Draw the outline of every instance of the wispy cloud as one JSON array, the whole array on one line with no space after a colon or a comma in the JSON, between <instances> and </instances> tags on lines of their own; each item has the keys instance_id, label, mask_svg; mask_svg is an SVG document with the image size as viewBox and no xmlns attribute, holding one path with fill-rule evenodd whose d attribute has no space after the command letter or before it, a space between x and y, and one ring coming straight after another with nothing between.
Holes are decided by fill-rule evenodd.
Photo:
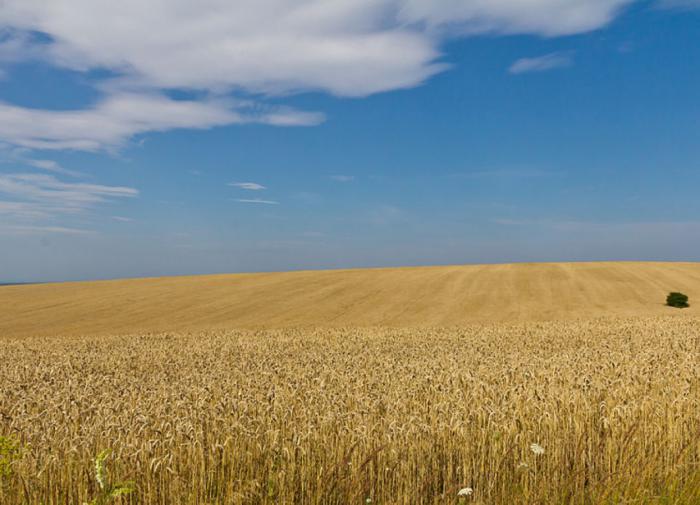
<instances>
[{"instance_id":1,"label":"wispy cloud","mask_svg":"<svg viewBox=\"0 0 700 505\"><path fill-rule=\"evenodd\" d=\"M9 163L31 167L46 171L73 177L81 177L85 174L64 168L61 164L54 160L48 159L38 159L31 156L31 150L23 147L17 147L4 143L0 142L0 163Z\"/></svg>"},{"instance_id":2,"label":"wispy cloud","mask_svg":"<svg viewBox=\"0 0 700 505\"><path fill-rule=\"evenodd\" d=\"M334 181L342 183L347 183L355 181L355 177L350 175L333 175L329 176L329 178Z\"/></svg>"},{"instance_id":3,"label":"wispy cloud","mask_svg":"<svg viewBox=\"0 0 700 505\"><path fill-rule=\"evenodd\" d=\"M90 230L57 226L45 226L13 225L0 225L0 234L13 235L59 234L72 235L86 235L95 233L94 231Z\"/></svg>"},{"instance_id":4,"label":"wispy cloud","mask_svg":"<svg viewBox=\"0 0 700 505\"><path fill-rule=\"evenodd\" d=\"M65 207L33 202L3 201L0 200L0 214L5 220L12 218L25 221L45 219L50 218L58 214L69 213L74 211Z\"/></svg>"},{"instance_id":5,"label":"wispy cloud","mask_svg":"<svg viewBox=\"0 0 700 505\"><path fill-rule=\"evenodd\" d=\"M25 159L24 163L35 168L38 168L47 171L70 176L73 177L80 177L84 175L79 172L70 170L64 168L57 162L53 160L43 159Z\"/></svg>"},{"instance_id":6,"label":"wispy cloud","mask_svg":"<svg viewBox=\"0 0 700 505\"><path fill-rule=\"evenodd\" d=\"M120 216L112 216L112 219L116 221L126 223L135 221L131 218Z\"/></svg>"},{"instance_id":7,"label":"wispy cloud","mask_svg":"<svg viewBox=\"0 0 700 505\"><path fill-rule=\"evenodd\" d=\"M96 203L105 201L110 198L133 197L138 195L138 190L128 187L110 186L78 182L74 183L66 183L51 175L26 173L18 173L14 174L0 174L0 193L27 200L46 203L50 202L59 203L66 206L80 208Z\"/></svg>"},{"instance_id":8,"label":"wispy cloud","mask_svg":"<svg viewBox=\"0 0 700 505\"><path fill-rule=\"evenodd\" d=\"M509 71L512 74L520 74L534 72L540 72L560 68L570 67L573 63L573 55L569 52L556 52L537 57L527 58L522 58L516 61L510 66Z\"/></svg>"},{"instance_id":9,"label":"wispy cloud","mask_svg":"<svg viewBox=\"0 0 700 505\"><path fill-rule=\"evenodd\" d=\"M393 205L383 204L369 211L369 222L374 225L382 226L394 223L403 217L403 212L400 208Z\"/></svg>"},{"instance_id":10,"label":"wispy cloud","mask_svg":"<svg viewBox=\"0 0 700 505\"><path fill-rule=\"evenodd\" d=\"M455 174L452 176L457 178L478 179L514 179L533 178L548 177L558 175L561 173L551 171L538 169L518 168L506 169L484 170Z\"/></svg>"},{"instance_id":11,"label":"wispy cloud","mask_svg":"<svg viewBox=\"0 0 700 505\"><path fill-rule=\"evenodd\" d=\"M135 188L62 181L53 175L29 173L16 173L14 174L0 174L0 214L5 230L23 231L50 231L57 232L62 228L64 233L72 228L56 225L55 220L62 217L75 216L83 213L95 206L117 199L132 198L139 194Z\"/></svg>"},{"instance_id":12,"label":"wispy cloud","mask_svg":"<svg viewBox=\"0 0 700 505\"><path fill-rule=\"evenodd\" d=\"M233 182L228 184L228 186L236 187L241 189L248 190L256 191L268 189L266 187L258 183L252 182Z\"/></svg>"},{"instance_id":13,"label":"wispy cloud","mask_svg":"<svg viewBox=\"0 0 700 505\"><path fill-rule=\"evenodd\" d=\"M92 151L115 149L123 145L131 138L139 134L183 128L194 129L203 129L234 124L257 123L276 125L313 125L323 121L323 115L285 108L261 107L245 102L226 100L174 100L161 94L120 92L110 95L91 108L79 110L59 110L32 109L0 102L0 140L13 145L33 149L62 149Z\"/></svg>"},{"instance_id":14,"label":"wispy cloud","mask_svg":"<svg viewBox=\"0 0 700 505\"><path fill-rule=\"evenodd\" d=\"M235 201L240 203L253 204L279 205L279 202L271 200L257 199L236 199Z\"/></svg>"}]
</instances>

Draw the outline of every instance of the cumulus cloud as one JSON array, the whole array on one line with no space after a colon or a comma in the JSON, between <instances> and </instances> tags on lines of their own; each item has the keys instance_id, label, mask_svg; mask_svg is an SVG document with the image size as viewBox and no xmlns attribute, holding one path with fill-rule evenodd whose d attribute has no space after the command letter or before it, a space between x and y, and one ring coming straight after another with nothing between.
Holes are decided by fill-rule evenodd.
<instances>
[{"instance_id":1,"label":"cumulus cloud","mask_svg":"<svg viewBox=\"0 0 700 505\"><path fill-rule=\"evenodd\" d=\"M73 111L32 110L0 102L0 140L35 149L73 149L93 151L118 147L136 134L180 128L203 128L251 122L282 126L315 125L324 119L319 113L208 98L181 101L167 98L167 90L192 90L206 97L255 95L261 97L312 91L355 97L416 86L447 67L440 50L447 38L483 33L558 36L585 32L606 26L630 0L358 0L151 0L146 4L140 0L3 0L0 4L0 60L12 62L34 59L80 72L107 70L108 77L97 84L105 97L89 109Z\"/></svg>"},{"instance_id":2,"label":"cumulus cloud","mask_svg":"<svg viewBox=\"0 0 700 505\"><path fill-rule=\"evenodd\" d=\"M120 73L126 81L159 88L217 89L237 87L256 92L284 93L310 89L317 89L340 95L359 96L418 84L444 67L435 61L439 56L440 31L451 30L460 34L491 32L502 33L528 33L550 36L575 34L600 28L611 21L618 11L633 0L373 0L203 0L197 3L186 0L150 0L147 9L141 0L108 1L102 0L5 0L0 11L0 23L20 34L36 32L48 34L53 40L30 45L33 51L41 51L55 64L81 71L91 68L108 68ZM16 34L14 44L27 52L28 40Z\"/></svg>"},{"instance_id":3,"label":"cumulus cloud","mask_svg":"<svg viewBox=\"0 0 700 505\"><path fill-rule=\"evenodd\" d=\"M159 88L220 89L235 87L255 92L284 93L307 89L319 89L337 94L357 96L417 84L439 69L432 66L437 54L433 42L419 31L402 27L398 20L388 18L397 7L391 0L244 0L233 2L221 0L152 0L147 7L139 0L127 0L117 3L104 0L6 0L0 14L0 22L17 30L44 32L54 39L43 47L47 58L59 65L81 71L91 68L110 68L122 73L124 83Z\"/></svg>"},{"instance_id":4,"label":"cumulus cloud","mask_svg":"<svg viewBox=\"0 0 700 505\"><path fill-rule=\"evenodd\" d=\"M235 187L246 190L251 190L255 191L268 189L266 187L260 184L253 182L236 182L234 183L228 183L229 186Z\"/></svg>"},{"instance_id":5,"label":"cumulus cloud","mask_svg":"<svg viewBox=\"0 0 700 505\"><path fill-rule=\"evenodd\" d=\"M581 33L597 29L608 24L623 7L629 4L634 0L434 0L429 2L422 0L407 0L402 2L401 14L403 19L414 22L425 22L434 27L446 26L463 33L480 33L489 32L509 34L537 34L545 36L557 36Z\"/></svg>"},{"instance_id":6,"label":"cumulus cloud","mask_svg":"<svg viewBox=\"0 0 700 505\"><path fill-rule=\"evenodd\" d=\"M552 53L537 57L527 58L523 58L516 61L510 66L509 71L512 74L519 74L533 72L540 72L560 68L570 67L573 63L573 59L571 53Z\"/></svg>"}]
</instances>

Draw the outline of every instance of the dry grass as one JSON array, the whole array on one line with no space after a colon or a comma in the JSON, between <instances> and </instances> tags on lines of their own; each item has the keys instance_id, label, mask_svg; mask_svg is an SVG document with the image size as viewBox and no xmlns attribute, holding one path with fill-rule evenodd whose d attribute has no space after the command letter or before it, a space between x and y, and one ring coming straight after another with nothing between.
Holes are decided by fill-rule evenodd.
<instances>
[{"instance_id":1,"label":"dry grass","mask_svg":"<svg viewBox=\"0 0 700 505\"><path fill-rule=\"evenodd\" d=\"M692 302L700 298L700 263L581 263L571 264L474 265L468 266L229 275L0 287L0 335L48 335L111 334L239 328L337 327L360 326L425 327L500 322L573 319L612 315L628 317L669 314L665 299L670 290L690 294L691 308L685 311L700 317L700 305Z\"/></svg>"},{"instance_id":2,"label":"dry grass","mask_svg":"<svg viewBox=\"0 0 700 505\"><path fill-rule=\"evenodd\" d=\"M460 502L485 504L616 503L700 504L700 319L669 317L494 325L456 329L353 329L242 331L102 337L5 338L0 341L0 435L18 438L24 449L0 495L0 504L79 504L94 496L93 457L105 447L114 451L108 466L114 477L136 481L137 492L119 501L148 504L365 504L455 504L459 488L472 487L475 493ZM539 443L546 451L538 457L529 447Z\"/></svg>"}]
</instances>

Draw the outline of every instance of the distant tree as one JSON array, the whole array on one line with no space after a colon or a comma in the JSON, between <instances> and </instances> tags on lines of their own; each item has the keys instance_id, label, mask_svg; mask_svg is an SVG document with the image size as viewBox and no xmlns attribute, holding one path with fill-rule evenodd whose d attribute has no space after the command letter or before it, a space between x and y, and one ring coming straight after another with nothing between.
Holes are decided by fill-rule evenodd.
<instances>
[{"instance_id":1,"label":"distant tree","mask_svg":"<svg viewBox=\"0 0 700 505\"><path fill-rule=\"evenodd\" d=\"M667 297L666 302L668 306L679 308L685 308L689 307L688 296L682 293L678 292L671 292Z\"/></svg>"}]
</instances>

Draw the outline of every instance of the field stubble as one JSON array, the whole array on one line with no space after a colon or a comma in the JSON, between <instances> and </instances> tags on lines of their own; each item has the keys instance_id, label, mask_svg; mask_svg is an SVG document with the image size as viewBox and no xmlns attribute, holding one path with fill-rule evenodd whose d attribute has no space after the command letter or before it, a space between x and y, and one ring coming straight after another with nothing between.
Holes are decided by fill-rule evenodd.
<instances>
[{"instance_id":1,"label":"field stubble","mask_svg":"<svg viewBox=\"0 0 700 505\"><path fill-rule=\"evenodd\" d=\"M20 440L23 450L0 492L1 504L81 504L95 494L94 456L107 447L114 452L108 463L112 476L135 481L136 491L121 502L152 504L260 504L303 503L313 504L590 503L700 503L700 318L667 317L475 326L449 329L339 329L242 331L95 337L7 338L0 341L0 434ZM471 496L457 497L460 489L473 488Z\"/></svg>"}]
</instances>

